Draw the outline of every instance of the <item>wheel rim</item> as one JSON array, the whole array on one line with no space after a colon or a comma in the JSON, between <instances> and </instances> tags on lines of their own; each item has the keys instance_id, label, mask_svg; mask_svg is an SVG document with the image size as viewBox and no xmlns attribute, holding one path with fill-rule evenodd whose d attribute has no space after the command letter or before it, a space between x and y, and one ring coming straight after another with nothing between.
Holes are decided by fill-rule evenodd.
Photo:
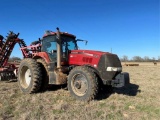
<instances>
[{"instance_id":1,"label":"wheel rim","mask_svg":"<svg viewBox=\"0 0 160 120\"><path fill-rule=\"evenodd\" d=\"M72 89L76 95L81 96L85 95L88 89L88 83L87 79L84 75L79 73L79 74L74 75L72 79L71 85Z\"/></svg>"},{"instance_id":2,"label":"wheel rim","mask_svg":"<svg viewBox=\"0 0 160 120\"><path fill-rule=\"evenodd\" d=\"M22 68L20 77L21 79L20 78L21 82L21 86L24 88L30 87L29 86L31 83L31 71L27 66L23 66L23 68Z\"/></svg>"},{"instance_id":3,"label":"wheel rim","mask_svg":"<svg viewBox=\"0 0 160 120\"><path fill-rule=\"evenodd\" d=\"M27 86L29 86L31 81L31 74L30 69L27 69L26 73L25 74L25 78Z\"/></svg>"}]
</instances>

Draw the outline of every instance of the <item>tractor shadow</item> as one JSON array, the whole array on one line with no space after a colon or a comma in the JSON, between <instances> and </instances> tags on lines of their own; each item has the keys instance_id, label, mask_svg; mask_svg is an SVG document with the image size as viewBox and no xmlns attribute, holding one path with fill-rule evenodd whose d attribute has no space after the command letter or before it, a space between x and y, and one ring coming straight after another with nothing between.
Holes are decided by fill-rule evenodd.
<instances>
[{"instance_id":1,"label":"tractor shadow","mask_svg":"<svg viewBox=\"0 0 160 120\"><path fill-rule=\"evenodd\" d=\"M99 89L99 93L98 96L94 99L99 101L100 100L106 99L113 94L118 93L116 94L121 94L129 96L136 96L138 92L139 93L142 91L140 90L139 89L139 85L133 84L131 83L127 85L127 86L119 88L106 87L106 86L101 87L100 91ZM67 84L63 84L65 85L50 85L46 91L55 91L61 89L68 91L67 86Z\"/></svg>"},{"instance_id":2,"label":"tractor shadow","mask_svg":"<svg viewBox=\"0 0 160 120\"><path fill-rule=\"evenodd\" d=\"M63 84L65 85L49 85L47 89L44 91L56 91L61 89L65 90L69 90L67 88L67 84Z\"/></svg>"},{"instance_id":3,"label":"tractor shadow","mask_svg":"<svg viewBox=\"0 0 160 120\"><path fill-rule=\"evenodd\" d=\"M111 95L115 93L120 94L126 95L129 96L136 96L138 92L139 93L142 91L140 90L139 89L139 85L133 84L131 83L127 85L127 86L119 88L106 88L100 91L99 95L98 95L96 100L102 100L107 98Z\"/></svg>"}]
</instances>

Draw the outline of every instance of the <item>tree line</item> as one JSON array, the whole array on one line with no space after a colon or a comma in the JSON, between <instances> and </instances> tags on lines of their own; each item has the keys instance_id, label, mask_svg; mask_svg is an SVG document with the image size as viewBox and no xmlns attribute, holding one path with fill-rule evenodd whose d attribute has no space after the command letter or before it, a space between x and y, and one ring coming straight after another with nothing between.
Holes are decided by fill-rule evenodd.
<instances>
[{"instance_id":1,"label":"tree line","mask_svg":"<svg viewBox=\"0 0 160 120\"><path fill-rule=\"evenodd\" d=\"M147 56L142 57L138 56L134 56L130 59L129 60L128 56L124 55L125 56L120 57L120 61L125 62L130 62L128 61L133 62L160 62L160 57L159 55L157 59L154 57L151 58Z\"/></svg>"},{"instance_id":2,"label":"tree line","mask_svg":"<svg viewBox=\"0 0 160 120\"><path fill-rule=\"evenodd\" d=\"M14 57L10 57L8 61L10 62L21 61L21 58L17 57L16 57L12 56Z\"/></svg>"},{"instance_id":3,"label":"tree line","mask_svg":"<svg viewBox=\"0 0 160 120\"><path fill-rule=\"evenodd\" d=\"M155 57L153 57L151 58L147 56L142 57L138 56L135 56L130 59L129 60L128 56L124 55L125 56L120 57L120 61L123 62L130 62L128 61L135 62L160 62L160 57L159 55L157 60ZM21 58L17 57L13 57L15 56L9 58L9 62L20 61L21 61Z\"/></svg>"}]
</instances>

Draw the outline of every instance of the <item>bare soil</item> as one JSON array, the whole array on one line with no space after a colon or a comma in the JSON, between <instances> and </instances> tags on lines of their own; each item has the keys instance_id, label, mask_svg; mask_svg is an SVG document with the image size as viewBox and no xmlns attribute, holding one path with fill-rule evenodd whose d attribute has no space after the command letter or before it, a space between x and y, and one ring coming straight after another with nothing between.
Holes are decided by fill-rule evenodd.
<instances>
[{"instance_id":1,"label":"bare soil","mask_svg":"<svg viewBox=\"0 0 160 120\"><path fill-rule=\"evenodd\" d=\"M53 86L47 91L42 93L34 94L23 94L19 89L17 82L12 82L0 81L0 120L62 120L60 119L67 120L98 120L102 119L125 120L158 120L160 117L160 63L156 66L152 63L140 63L140 66L123 66L123 72L129 72L130 76L130 80L131 84L123 88L118 89L114 89L112 93L106 91L102 91L98 98L88 103L74 100L70 95L68 91L61 86Z\"/></svg>"}]
</instances>

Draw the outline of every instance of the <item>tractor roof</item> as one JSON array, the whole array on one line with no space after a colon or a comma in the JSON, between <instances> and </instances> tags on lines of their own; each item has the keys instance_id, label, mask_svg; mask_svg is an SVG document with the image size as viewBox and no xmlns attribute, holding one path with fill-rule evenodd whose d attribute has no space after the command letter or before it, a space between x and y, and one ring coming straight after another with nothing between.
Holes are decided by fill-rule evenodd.
<instances>
[{"instance_id":1,"label":"tractor roof","mask_svg":"<svg viewBox=\"0 0 160 120\"><path fill-rule=\"evenodd\" d=\"M49 36L52 35L56 35L56 32L48 31L46 31L43 37ZM61 35L65 35L76 38L76 36L72 34L70 34L67 32L60 32Z\"/></svg>"}]
</instances>

